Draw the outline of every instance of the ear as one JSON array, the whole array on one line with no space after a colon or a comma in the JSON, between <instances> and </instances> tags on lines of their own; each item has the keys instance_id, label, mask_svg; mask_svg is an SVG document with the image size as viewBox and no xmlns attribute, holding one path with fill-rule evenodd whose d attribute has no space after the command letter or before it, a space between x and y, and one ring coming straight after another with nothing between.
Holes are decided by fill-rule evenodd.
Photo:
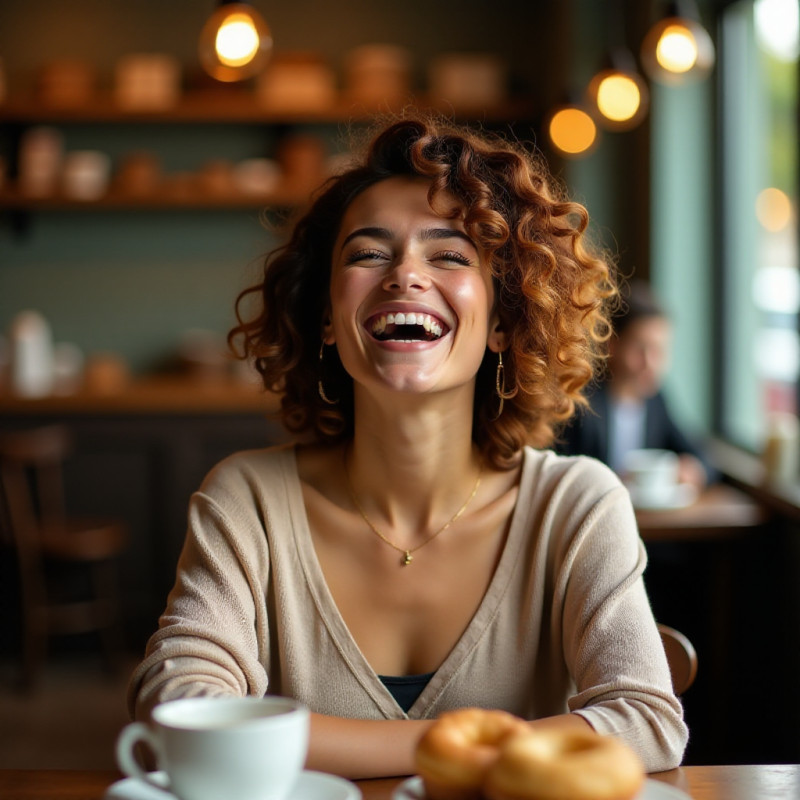
<instances>
[{"instance_id":1,"label":"ear","mask_svg":"<svg viewBox=\"0 0 800 800\"><path fill-rule=\"evenodd\" d=\"M498 353L504 351L508 345L508 338L502 327L499 319L497 315L493 315L490 321L490 330L487 342L487 347L493 352Z\"/></svg>"},{"instance_id":2,"label":"ear","mask_svg":"<svg viewBox=\"0 0 800 800\"><path fill-rule=\"evenodd\" d=\"M330 310L329 308L325 310L322 322L322 340L324 344L331 345L335 344L335 336L331 318Z\"/></svg>"}]
</instances>

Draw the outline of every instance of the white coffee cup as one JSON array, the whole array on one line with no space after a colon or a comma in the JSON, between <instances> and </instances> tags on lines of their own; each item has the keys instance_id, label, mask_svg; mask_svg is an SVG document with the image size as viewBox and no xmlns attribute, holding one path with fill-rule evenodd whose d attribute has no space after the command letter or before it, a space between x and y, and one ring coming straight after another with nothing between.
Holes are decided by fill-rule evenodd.
<instances>
[{"instance_id":1,"label":"white coffee cup","mask_svg":"<svg viewBox=\"0 0 800 800\"><path fill-rule=\"evenodd\" d=\"M285 800L302 771L307 753L309 732L309 711L304 705L292 699L279 697L252 698L200 697L171 701L154 707L151 724L137 722L127 725L120 734L116 746L117 763L124 774L161 789L166 789L182 800L219 800L226 797L238 800ZM134 746L141 741L154 751L158 768L166 773L167 786L142 767L134 757Z\"/></svg>"},{"instance_id":2,"label":"white coffee cup","mask_svg":"<svg viewBox=\"0 0 800 800\"><path fill-rule=\"evenodd\" d=\"M678 485L679 459L676 453L661 449L639 449L628 452L625 460L624 479L630 490L635 504L640 505L652 505L669 504L674 497Z\"/></svg>"}]
</instances>

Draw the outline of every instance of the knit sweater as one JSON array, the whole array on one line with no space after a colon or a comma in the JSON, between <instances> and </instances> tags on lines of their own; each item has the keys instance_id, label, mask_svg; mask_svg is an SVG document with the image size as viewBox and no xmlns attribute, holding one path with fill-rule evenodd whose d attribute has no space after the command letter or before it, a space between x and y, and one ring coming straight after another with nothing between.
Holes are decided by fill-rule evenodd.
<instances>
[{"instance_id":1,"label":"knit sweater","mask_svg":"<svg viewBox=\"0 0 800 800\"><path fill-rule=\"evenodd\" d=\"M443 711L468 706L502 709L530 720L571 711L584 717L599 732L619 736L640 754L649 772L678 766L688 738L680 703L673 694L668 666L642 580L646 559L627 492L609 468L590 458L558 456L549 451L525 450L517 502L500 559L481 604L460 638L406 715L357 647L332 598L313 547L292 445L234 454L214 468L190 502L188 533L166 609L130 682L130 712L143 716L154 703L186 696L280 694L304 701L312 711L335 716L368 719L432 719Z\"/></svg>"}]
</instances>

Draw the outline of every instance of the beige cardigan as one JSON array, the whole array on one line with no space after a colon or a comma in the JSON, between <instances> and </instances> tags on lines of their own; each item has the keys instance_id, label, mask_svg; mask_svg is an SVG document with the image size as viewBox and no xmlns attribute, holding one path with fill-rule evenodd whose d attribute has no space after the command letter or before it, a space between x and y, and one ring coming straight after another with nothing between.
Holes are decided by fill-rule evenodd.
<instances>
[{"instance_id":1,"label":"beige cardigan","mask_svg":"<svg viewBox=\"0 0 800 800\"><path fill-rule=\"evenodd\" d=\"M596 730L621 736L641 755L649 772L678 766L688 738L680 704L672 692L669 670L641 579L646 560L627 493L614 474L598 461L526 449L518 499L502 556L483 601L462 636L409 711L409 719L433 718L445 710L468 706L500 708L529 719L572 711L583 716ZM406 717L356 645L334 603L313 549L292 446L237 453L216 466L190 502L188 534L166 610L129 687L130 711L142 717L158 701L199 694L263 695L267 692L296 697L320 714L371 719L401 719Z\"/></svg>"}]
</instances>

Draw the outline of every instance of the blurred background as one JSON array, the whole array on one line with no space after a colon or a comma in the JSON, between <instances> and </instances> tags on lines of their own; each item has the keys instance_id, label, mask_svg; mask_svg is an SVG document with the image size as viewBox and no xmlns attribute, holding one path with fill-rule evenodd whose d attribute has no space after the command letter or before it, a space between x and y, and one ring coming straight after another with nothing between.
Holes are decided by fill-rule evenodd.
<instances>
[{"instance_id":1,"label":"blurred background","mask_svg":"<svg viewBox=\"0 0 800 800\"><path fill-rule=\"evenodd\" d=\"M107 677L99 641L89 634L52 639L37 675L22 673L24 573L7 521L0 573L0 766L111 766L113 736L125 719L123 685L163 607L182 540L187 499L213 463L234 450L281 441L283 433L267 416L276 401L259 393L249 373L229 357L225 345L237 294L257 278L263 255L281 242L283 221L347 155L351 142L380 114L416 104L510 136L542 154L571 197L588 206L594 239L613 254L623 275L651 283L675 324L672 360L665 390L682 425L708 441L724 480L749 493L770 519L746 540L698 547L697 562L709 571L724 563L725 582L675 576L676 593L693 594L705 633L728 632L685 702L696 706L690 764L799 760L800 740L790 723L800 708L795 676L798 659L797 522L800 518L797 413L799 287L797 249L798 104L798 0L705 0L696 4L638 0L436 0L251 3L264 20L250 58L215 56L207 24L219 4L211 0L5 0L0 5L0 431L58 424L69 429L70 449L64 477L68 511L111 517L126 530L118 561L122 634L116 671ZM678 18L694 31L695 55L661 51L653 27ZM787 724L764 736L768 701ZM617 100L599 87L612 72L621 81ZM78 723L88 746L76 745Z\"/></svg>"}]
</instances>

